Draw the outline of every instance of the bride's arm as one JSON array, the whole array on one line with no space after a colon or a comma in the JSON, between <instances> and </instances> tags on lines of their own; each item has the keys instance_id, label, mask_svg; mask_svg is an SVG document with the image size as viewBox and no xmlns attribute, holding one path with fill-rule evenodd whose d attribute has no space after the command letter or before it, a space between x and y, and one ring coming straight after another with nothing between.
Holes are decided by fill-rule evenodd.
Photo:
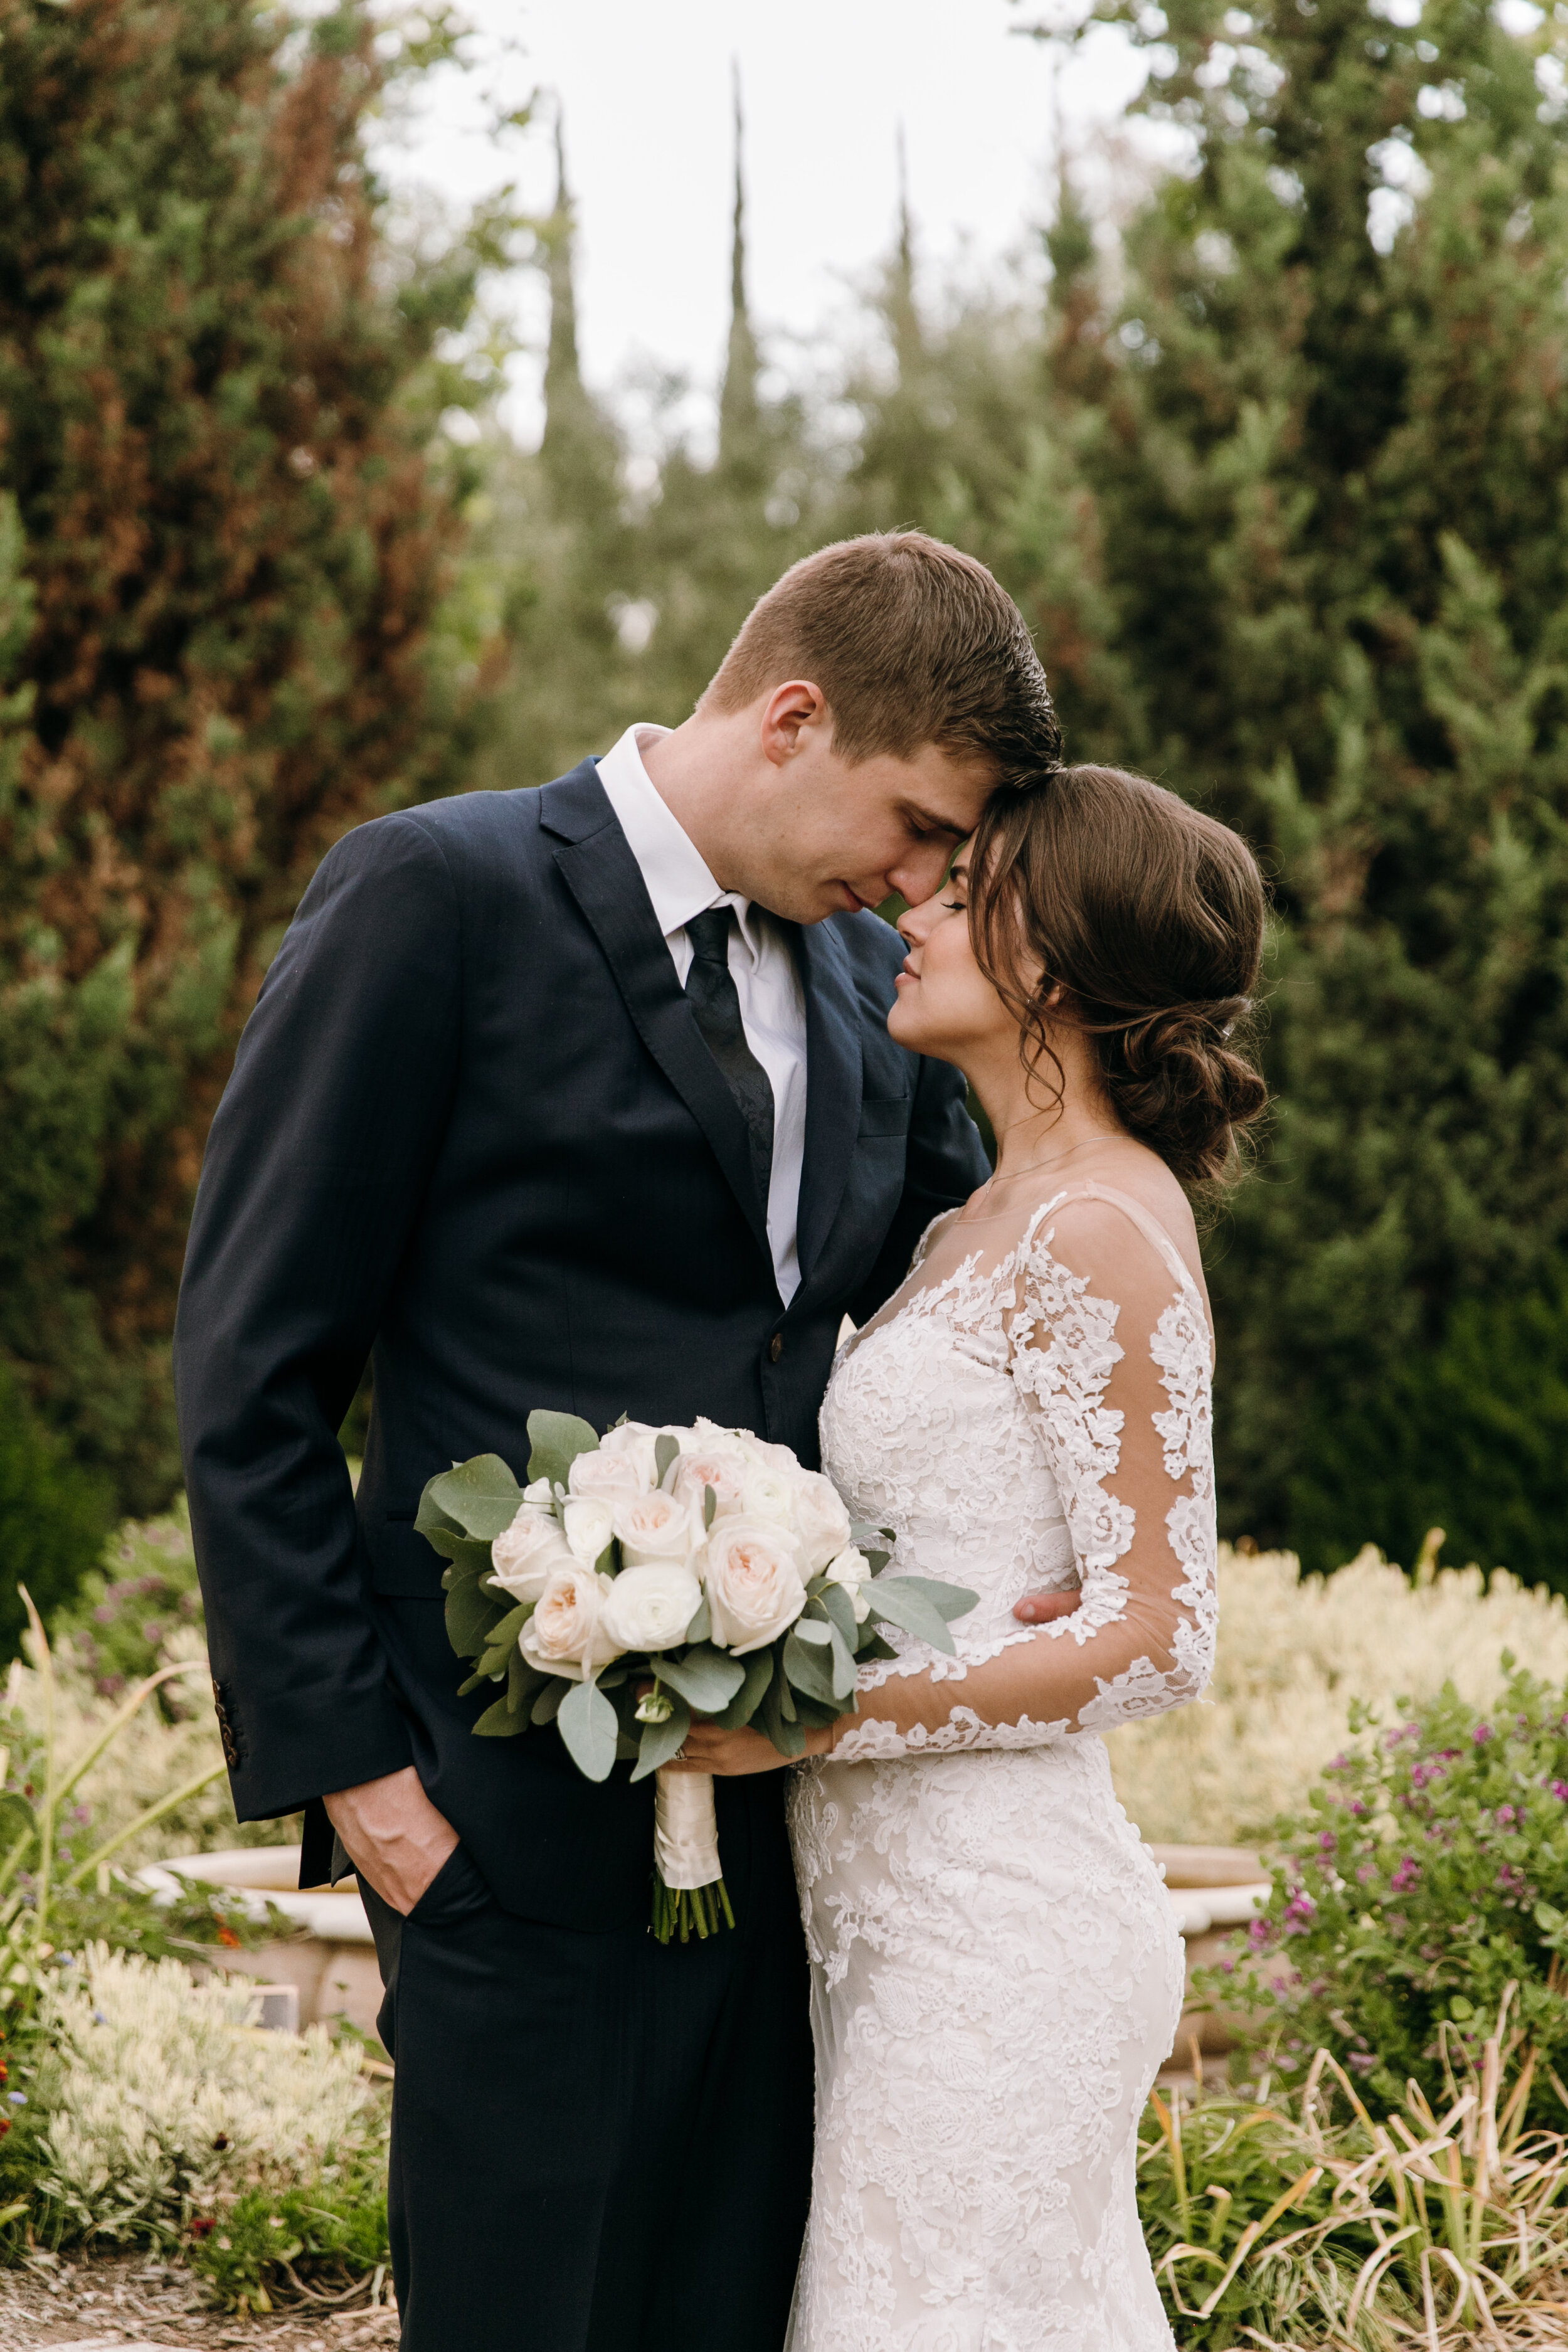
<instances>
[{"instance_id":1,"label":"bride's arm","mask_svg":"<svg viewBox=\"0 0 1568 2352\"><path fill-rule=\"evenodd\" d=\"M1211 1339L1195 1291L1176 1279L1153 1244L1113 1202L1082 1198L1062 1205L1026 1254L1012 1329L1012 1370L1060 1491L1083 1591L1077 1612L962 1671L908 1661L873 1670L855 1717L842 1720L832 1752L844 1758L968 1746L1022 1746L1163 1710L1200 1696L1212 1666L1216 1623L1210 1417Z\"/></svg>"},{"instance_id":2,"label":"bride's arm","mask_svg":"<svg viewBox=\"0 0 1568 2352\"><path fill-rule=\"evenodd\" d=\"M1200 1303L1138 1227L1110 1202L1079 1199L1063 1204L1035 1237L1022 1266L1011 1333L1012 1371L1060 1491L1082 1587L1074 1613L1015 1639L989 1662L966 1665L921 1652L862 1673L856 1714L807 1737L805 1753L849 1759L967 1748L1029 1747L1163 1710L1199 1696L1212 1668L1217 1621L1210 1412L1211 1339ZM781 1759L762 1734L695 1725L686 1745L689 1769L732 1773L774 1769ZM982 1519L993 1498L976 1493L973 1509Z\"/></svg>"}]
</instances>

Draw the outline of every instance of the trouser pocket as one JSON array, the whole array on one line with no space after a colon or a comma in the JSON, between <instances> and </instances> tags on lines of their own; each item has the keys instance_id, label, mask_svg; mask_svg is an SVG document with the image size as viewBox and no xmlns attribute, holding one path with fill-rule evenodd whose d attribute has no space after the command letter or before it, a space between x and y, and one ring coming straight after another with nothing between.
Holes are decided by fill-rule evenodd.
<instances>
[{"instance_id":1,"label":"trouser pocket","mask_svg":"<svg viewBox=\"0 0 1568 2352\"><path fill-rule=\"evenodd\" d=\"M453 1927L491 1905L495 1897L466 1846L459 1841L406 1916L406 1925L437 1929Z\"/></svg>"}]
</instances>

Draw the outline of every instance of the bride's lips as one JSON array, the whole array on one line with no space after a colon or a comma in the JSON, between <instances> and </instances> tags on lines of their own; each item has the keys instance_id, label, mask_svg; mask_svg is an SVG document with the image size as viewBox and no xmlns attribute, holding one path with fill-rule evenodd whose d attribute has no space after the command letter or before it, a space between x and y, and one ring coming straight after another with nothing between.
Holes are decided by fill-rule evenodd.
<instances>
[{"instance_id":1,"label":"bride's lips","mask_svg":"<svg viewBox=\"0 0 1568 2352\"><path fill-rule=\"evenodd\" d=\"M895 977L895 990L902 989L906 984L919 984L920 974L914 968L910 960L907 959L900 971Z\"/></svg>"}]
</instances>

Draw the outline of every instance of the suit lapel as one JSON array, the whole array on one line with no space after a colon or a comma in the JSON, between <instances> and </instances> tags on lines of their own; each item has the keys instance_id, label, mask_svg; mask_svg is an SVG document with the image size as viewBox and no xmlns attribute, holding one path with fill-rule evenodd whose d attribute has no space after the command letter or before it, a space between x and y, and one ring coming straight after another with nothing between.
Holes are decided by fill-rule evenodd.
<instances>
[{"instance_id":1,"label":"suit lapel","mask_svg":"<svg viewBox=\"0 0 1568 2352\"><path fill-rule=\"evenodd\" d=\"M563 880L599 942L639 1037L702 1129L768 1261L772 1262L763 1205L758 1202L747 1130L739 1108L702 1037L679 982L667 943L657 923L640 871L590 761L541 790L542 824L563 841L554 860Z\"/></svg>"},{"instance_id":2,"label":"suit lapel","mask_svg":"<svg viewBox=\"0 0 1568 2352\"><path fill-rule=\"evenodd\" d=\"M799 930L807 1017L807 1097L803 1173L798 1222L798 1248L803 1284L808 1281L838 1213L855 1151L861 1108L862 1063L858 1005L847 948L833 922L824 921Z\"/></svg>"}]
</instances>

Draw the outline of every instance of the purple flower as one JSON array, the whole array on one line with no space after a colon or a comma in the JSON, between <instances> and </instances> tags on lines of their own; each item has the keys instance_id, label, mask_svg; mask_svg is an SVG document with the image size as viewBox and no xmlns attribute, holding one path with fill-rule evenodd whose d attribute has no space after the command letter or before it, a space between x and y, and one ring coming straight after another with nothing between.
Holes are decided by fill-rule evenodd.
<instances>
[{"instance_id":1,"label":"purple flower","mask_svg":"<svg viewBox=\"0 0 1568 2352\"><path fill-rule=\"evenodd\" d=\"M1568 1802L1568 1782L1560 1779L1552 1780L1550 1784L1550 1791L1562 1801Z\"/></svg>"},{"instance_id":2,"label":"purple flower","mask_svg":"<svg viewBox=\"0 0 1568 2352\"><path fill-rule=\"evenodd\" d=\"M1356 1876L1359 1883L1364 1885L1372 1883L1378 1875L1375 1864L1369 1863L1363 1863L1357 1868Z\"/></svg>"},{"instance_id":3,"label":"purple flower","mask_svg":"<svg viewBox=\"0 0 1568 2352\"><path fill-rule=\"evenodd\" d=\"M1490 1726L1482 1724L1475 1727L1472 1733L1473 1743L1478 1747L1486 1744L1494 1736Z\"/></svg>"},{"instance_id":4,"label":"purple flower","mask_svg":"<svg viewBox=\"0 0 1568 2352\"><path fill-rule=\"evenodd\" d=\"M1350 1811L1353 1818L1365 1818L1368 1809L1363 1801L1358 1800L1352 1802Z\"/></svg>"},{"instance_id":5,"label":"purple flower","mask_svg":"<svg viewBox=\"0 0 1568 2352\"><path fill-rule=\"evenodd\" d=\"M1268 1923L1260 1919L1255 1919L1249 1923L1247 1930L1248 1942L1254 1950L1265 1949L1272 1940L1272 1932Z\"/></svg>"},{"instance_id":6,"label":"purple flower","mask_svg":"<svg viewBox=\"0 0 1568 2352\"><path fill-rule=\"evenodd\" d=\"M1305 1932L1314 1918L1317 1906L1313 1899L1302 1888L1297 1888L1285 1906L1282 1924L1286 1934L1298 1934Z\"/></svg>"},{"instance_id":7,"label":"purple flower","mask_svg":"<svg viewBox=\"0 0 1568 2352\"><path fill-rule=\"evenodd\" d=\"M1422 1868L1414 1856L1405 1855L1390 1880L1390 1892L1396 1894L1403 1894L1411 1888L1419 1881Z\"/></svg>"},{"instance_id":8,"label":"purple flower","mask_svg":"<svg viewBox=\"0 0 1568 2352\"><path fill-rule=\"evenodd\" d=\"M1320 1853L1326 1856L1333 1854L1337 1849L1338 1840L1332 1832L1325 1830L1320 1833L1318 1843Z\"/></svg>"},{"instance_id":9,"label":"purple flower","mask_svg":"<svg viewBox=\"0 0 1568 2352\"><path fill-rule=\"evenodd\" d=\"M1350 2067L1363 2076L1370 2074L1379 2063L1377 2053L1369 2052L1355 2051L1349 2053L1348 2062Z\"/></svg>"}]
</instances>

